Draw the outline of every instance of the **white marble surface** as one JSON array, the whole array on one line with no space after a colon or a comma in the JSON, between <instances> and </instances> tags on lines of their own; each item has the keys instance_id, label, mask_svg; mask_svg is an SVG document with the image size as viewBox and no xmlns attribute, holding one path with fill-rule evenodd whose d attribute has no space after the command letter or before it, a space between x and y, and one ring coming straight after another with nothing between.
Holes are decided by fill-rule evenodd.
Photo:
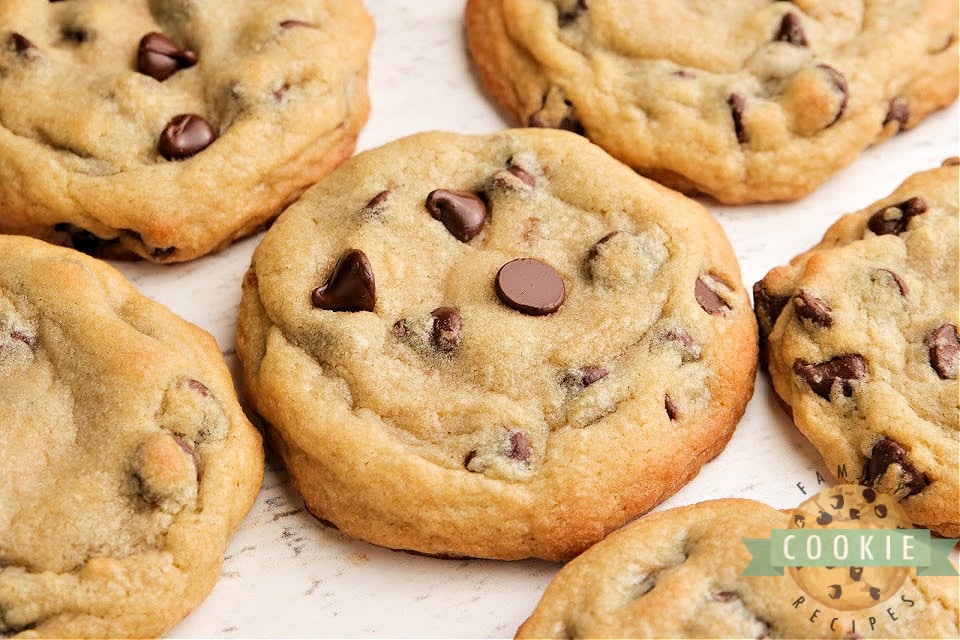
<instances>
[{"instance_id":1,"label":"white marble surface","mask_svg":"<svg viewBox=\"0 0 960 640\"><path fill-rule=\"evenodd\" d=\"M539 561L503 562L439 560L390 551L346 538L309 517L276 461L270 459L261 496L229 547L219 583L205 602L169 634L174 637L510 637L535 605L558 565ZM460 0L370 0L367 4L376 19L378 31L371 59L372 116L359 141L361 151L411 133L434 128L474 134L493 132L509 124L480 91L464 48ZM958 154L958 111L955 105L916 128L872 149L809 197L793 204L727 207L704 202L722 223L739 257L746 286L819 239L830 221L887 194L913 171L938 165L945 157ZM795 483L814 488L820 459L777 406L767 378L761 374L753 399L729 447L661 509L729 495L758 499L781 508L796 506L803 498ZM172 268L141 264L118 264L141 291L214 334L234 372L237 366L233 345L241 278L260 235L212 256Z\"/></svg>"}]
</instances>

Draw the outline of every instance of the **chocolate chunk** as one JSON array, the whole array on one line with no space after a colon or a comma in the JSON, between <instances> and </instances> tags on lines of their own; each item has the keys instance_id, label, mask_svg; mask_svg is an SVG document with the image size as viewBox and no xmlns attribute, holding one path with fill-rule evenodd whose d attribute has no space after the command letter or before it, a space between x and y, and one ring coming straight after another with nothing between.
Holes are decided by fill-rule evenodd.
<instances>
[{"instance_id":1,"label":"chocolate chunk","mask_svg":"<svg viewBox=\"0 0 960 640\"><path fill-rule=\"evenodd\" d=\"M367 256L360 249L350 249L338 260L325 284L313 290L311 297L314 306L325 310L353 312L364 311L373 311L375 304L375 281L373 271Z\"/></svg>"},{"instance_id":2,"label":"chocolate chunk","mask_svg":"<svg viewBox=\"0 0 960 640\"><path fill-rule=\"evenodd\" d=\"M168 160L180 160L188 158L198 153L210 145L214 140L216 136L212 127L204 118L193 114L180 114L171 119L162 132L158 147L160 154Z\"/></svg>"},{"instance_id":3,"label":"chocolate chunk","mask_svg":"<svg viewBox=\"0 0 960 640\"><path fill-rule=\"evenodd\" d=\"M495 278L495 290L500 300L506 305L524 314L537 316L552 314L560 308L565 299L565 286L561 277L551 266L532 258L519 258L502 265Z\"/></svg>"},{"instance_id":4,"label":"chocolate chunk","mask_svg":"<svg viewBox=\"0 0 960 640\"><path fill-rule=\"evenodd\" d=\"M909 461L907 451L896 442L888 438L882 438L874 446L864 468L861 483L876 486L892 464L897 464L901 469L901 475L898 479L897 484L898 489L902 487L908 490L907 495L913 495L921 492L929 483L925 475L917 470Z\"/></svg>"},{"instance_id":5,"label":"chocolate chunk","mask_svg":"<svg viewBox=\"0 0 960 640\"><path fill-rule=\"evenodd\" d=\"M591 365L585 365L577 370L566 375L563 381L566 386L578 389L583 389L606 377L609 373L607 369L601 366Z\"/></svg>"},{"instance_id":6,"label":"chocolate chunk","mask_svg":"<svg viewBox=\"0 0 960 640\"><path fill-rule=\"evenodd\" d=\"M462 320L459 311L453 307L440 307L430 312L434 320L430 340L434 348L443 353L450 353L458 346L462 327Z\"/></svg>"},{"instance_id":7,"label":"chocolate chunk","mask_svg":"<svg viewBox=\"0 0 960 640\"><path fill-rule=\"evenodd\" d=\"M581 13L587 9L587 0L578 0L576 4L571 10L558 12L558 25L561 27L565 27L577 20Z\"/></svg>"},{"instance_id":8,"label":"chocolate chunk","mask_svg":"<svg viewBox=\"0 0 960 640\"><path fill-rule=\"evenodd\" d=\"M177 71L195 65L198 58L195 52L181 48L165 35L158 32L151 32L141 38L139 45L137 63L137 70L141 73L150 76L159 81L163 81Z\"/></svg>"},{"instance_id":9,"label":"chocolate chunk","mask_svg":"<svg viewBox=\"0 0 960 640\"><path fill-rule=\"evenodd\" d=\"M9 45L20 57L28 57L32 51L37 51L38 49L34 43L24 36L15 32L10 34Z\"/></svg>"},{"instance_id":10,"label":"chocolate chunk","mask_svg":"<svg viewBox=\"0 0 960 640\"><path fill-rule=\"evenodd\" d=\"M927 205L924 199L920 197L911 197L905 201L887 206L871 215L868 222L868 228L877 235L896 234L903 233L907 228L910 218L922 214L927 211Z\"/></svg>"},{"instance_id":11,"label":"chocolate chunk","mask_svg":"<svg viewBox=\"0 0 960 640\"><path fill-rule=\"evenodd\" d=\"M807 43L801 21L798 15L792 12L788 12L783 16L778 30L774 38L775 41L783 41L795 46L806 47Z\"/></svg>"},{"instance_id":12,"label":"chocolate chunk","mask_svg":"<svg viewBox=\"0 0 960 640\"><path fill-rule=\"evenodd\" d=\"M887 269L876 269L875 274L879 277L893 283L898 288L900 295L905 298L909 296L909 288L900 276L896 273Z\"/></svg>"},{"instance_id":13,"label":"chocolate chunk","mask_svg":"<svg viewBox=\"0 0 960 640\"><path fill-rule=\"evenodd\" d=\"M315 28L315 25L299 20L289 19L283 21L279 23L279 26L284 29L289 29L297 27Z\"/></svg>"},{"instance_id":14,"label":"chocolate chunk","mask_svg":"<svg viewBox=\"0 0 960 640\"><path fill-rule=\"evenodd\" d=\"M518 166L511 166L506 170L509 172L529 187L533 188L536 184L536 179L531 173Z\"/></svg>"},{"instance_id":15,"label":"chocolate chunk","mask_svg":"<svg viewBox=\"0 0 960 640\"><path fill-rule=\"evenodd\" d=\"M516 431L509 436L509 449L506 455L512 459L525 462L529 461L532 455L533 451L532 445L528 436L522 432Z\"/></svg>"},{"instance_id":16,"label":"chocolate chunk","mask_svg":"<svg viewBox=\"0 0 960 640\"><path fill-rule=\"evenodd\" d=\"M737 93L731 93L727 99L727 103L730 109L737 140L740 144L748 142L749 138L744 126L743 120L743 116L745 109L745 100L741 94Z\"/></svg>"},{"instance_id":17,"label":"chocolate chunk","mask_svg":"<svg viewBox=\"0 0 960 640\"><path fill-rule=\"evenodd\" d=\"M827 303L821 299L806 291L801 289L793 299L794 309L798 317L809 320L814 324L824 328L828 328L832 326L833 322L831 309Z\"/></svg>"},{"instance_id":18,"label":"chocolate chunk","mask_svg":"<svg viewBox=\"0 0 960 640\"><path fill-rule=\"evenodd\" d=\"M891 122L898 122L898 129L902 129L904 125L908 122L910 114L909 104L905 98L898 96L891 99L888 106L888 111L881 125L885 126Z\"/></svg>"},{"instance_id":19,"label":"chocolate chunk","mask_svg":"<svg viewBox=\"0 0 960 640\"><path fill-rule=\"evenodd\" d=\"M763 280L754 283L753 290L755 311L760 329L761 336L765 339L772 330L783 309L790 300L790 296L773 296L766 288Z\"/></svg>"},{"instance_id":20,"label":"chocolate chunk","mask_svg":"<svg viewBox=\"0 0 960 640\"><path fill-rule=\"evenodd\" d=\"M941 379L956 379L958 374L958 362L960 362L960 341L958 335L957 327L952 324L943 324L932 331L926 339L931 367L933 368Z\"/></svg>"},{"instance_id":21,"label":"chocolate chunk","mask_svg":"<svg viewBox=\"0 0 960 640\"><path fill-rule=\"evenodd\" d=\"M698 277L695 283L695 296L697 301L700 305L708 314L715 315L721 314L724 309L729 309L730 305L721 297L707 286L703 280ZM714 280L718 279L714 276Z\"/></svg>"},{"instance_id":22,"label":"chocolate chunk","mask_svg":"<svg viewBox=\"0 0 960 640\"><path fill-rule=\"evenodd\" d=\"M867 372L866 361L862 356L854 354L835 357L821 363L811 364L798 359L793 366L793 371L810 386L813 391L825 399L830 400L831 391L835 384L839 386L840 392L845 396L850 397L853 391L852 382L863 378Z\"/></svg>"},{"instance_id":23,"label":"chocolate chunk","mask_svg":"<svg viewBox=\"0 0 960 640\"><path fill-rule=\"evenodd\" d=\"M426 199L426 208L434 218L440 220L451 234L462 242L467 242L477 235L482 229L488 214L486 206L482 199L472 193L438 189L431 192Z\"/></svg>"},{"instance_id":24,"label":"chocolate chunk","mask_svg":"<svg viewBox=\"0 0 960 640\"><path fill-rule=\"evenodd\" d=\"M960 165L960 157L956 156L952 156L945 159L941 164L942 167L951 166L955 166Z\"/></svg>"},{"instance_id":25,"label":"chocolate chunk","mask_svg":"<svg viewBox=\"0 0 960 640\"><path fill-rule=\"evenodd\" d=\"M664 401L664 406L669 419L675 422L679 415L679 412L677 407L672 400L669 394L665 394Z\"/></svg>"},{"instance_id":26,"label":"chocolate chunk","mask_svg":"<svg viewBox=\"0 0 960 640\"><path fill-rule=\"evenodd\" d=\"M848 85L844 75L834 68L825 64L818 64L817 68L824 72L839 93L842 94L842 99L837 109L837 113L832 121L826 125L828 127L836 123L841 117L845 111L849 96Z\"/></svg>"}]
</instances>

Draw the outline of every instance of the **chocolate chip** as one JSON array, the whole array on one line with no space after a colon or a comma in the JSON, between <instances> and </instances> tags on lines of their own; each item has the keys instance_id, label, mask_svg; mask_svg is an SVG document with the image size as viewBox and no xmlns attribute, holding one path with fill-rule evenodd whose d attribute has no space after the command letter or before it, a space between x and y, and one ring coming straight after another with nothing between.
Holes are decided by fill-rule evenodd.
<instances>
[{"instance_id":1,"label":"chocolate chip","mask_svg":"<svg viewBox=\"0 0 960 640\"><path fill-rule=\"evenodd\" d=\"M679 328L667 330L661 337L662 340L676 343L679 347L682 362L686 363L698 360L701 356L701 346L685 329Z\"/></svg>"},{"instance_id":2,"label":"chocolate chip","mask_svg":"<svg viewBox=\"0 0 960 640\"><path fill-rule=\"evenodd\" d=\"M458 346L462 327L462 320L458 309L451 307L440 307L430 312L434 320L430 340L435 349L443 353L450 353Z\"/></svg>"},{"instance_id":3,"label":"chocolate chip","mask_svg":"<svg viewBox=\"0 0 960 640\"><path fill-rule=\"evenodd\" d=\"M868 504L873 503L876 499L877 495L874 489L867 487L862 490L862 495Z\"/></svg>"},{"instance_id":4,"label":"chocolate chip","mask_svg":"<svg viewBox=\"0 0 960 640\"><path fill-rule=\"evenodd\" d=\"M699 276L695 283L695 298L700 305L708 314L715 315L722 313L724 309L729 309L730 305L721 297L707 286ZM714 276L715 281L719 279Z\"/></svg>"},{"instance_id":5,"label":"chocolate chip","mask_svg":"<svg viewBox=\"0 0 960 640\"><path fill-rule=\"evenodd\" d=\"M176 250L175 245L170 247L157 247L150 250L150 256L159 259L163 259L168 257L173 254Z\"/></svg>"},{"instance_id":6,"label":"chocolate chip","mask_svg":"<svg viewBox=\"0 0 960 640\"><path fill-rule=\"evenodd\" d=\"M957 327L952 324L943 324L932 331L926 339L930 364L941 379L956 379L958 374L958 362L960 362L960 341L958 335Z\"/></svg>"},{"instance_id":7,"label":"chocolate chip","mask_svg":"<svg viewBox=\"0 0 960 640\"><path fill-rule=\"evenodd\" d=\"M903 233L907 228L910 218L922 214L927 211L927 205L924 199L920 197L911 197L905 201L887 206L871 215L867 227L877 235L896 234Z\"/></svg>"},{"instance_id":8,"label":"chocolate chip","mask_svg":"<svg viewBox=\"0 0 960 640\"><path fill-rule=\"evenodd\" d=\"M31 335L22 330L14 329L10 331L11 338L21 342L32 350L36 350L39 344L38 336Z\"/></svg>"},{"instance_id":9,"label":"chocolate chip","mask_svg":"<svg viewBox=\"0 0 960 640\"><path fill-rule=\"evenodd\" d=\"M833 521L833 517L825 511L820 510L818 517L816 521L819 525L824 526L828 525Z\"/></svg>"},{"instance_id":10,"label":"chocolate chip","mask_svg":"<svg viewBox=\"0 0 960 640\"><path fill-rule=\"evenodd\" d=\"M193 444L186 440L173 434L171 437L184 452L191 456L196 470L196 477L198 481L200 478L200 459Z\"/></svg>"},{"instance_id":11,"label":"chocolate chip","mask_svg":"<svg viewBox=\"0 0 960 640\"><path fill-rule=\"evenodd\" d=\"M532 258L520 258L508 262L501 267L495 278L495 290L500 300L506 305L524 314L537 316L552 314L560 308L565 299L565 286L561 277L551 266Z\"/></svg>"},{"instance_id":12,"label":"chocolate chip","mask_svg":"<svg viewBox=\"0 0 960 640\"><path fill-rule=\"evenodd\" d=\"M163 81L177 71L194 65L198 58L195 52L181 48L165 35L158 32L151 32L141 38L139 45L137 63L137 70L141 73L150 76L159 81Z\"/></svg>"},{"instance_id":13,"label":"chocolate chip","mask_svg":"<svg viewBox=\"0 0 960 640\"><path fill-rule=\"evenodd\" d=\"M527 127L542 128L549 128L565 130L584 135L584 129L581 123L575 114L572 104L569 100L565 99L562 101L563 107L562 114L557 114L558 108L548 108L544 107L530 115L527 122Z\"/></svg>"},{"instance_id":14,"label":"chocolate chip","mask_svg":"<svg viewBox=\"0 0 960 640\"><path fill-rule=\"evenodd\" d=\"M851 508L850 510L849 508L849 519L852 520L859 520L860 518L860 510L855 508Z\"/></svg>"},{"instance_id":15,"label":"chocolate chip","mask_svg":"<svg viewBox=\"0 0 960 640\"><path fill-rule=\"evenodd\" d=\"M10 35L9 44L13 51L21 57L28 57L31 52L38 50L38 49L34 43L24 36L15 32Z\"/></svg>"},{"instance_id":16,"label":"chocolate chip","mask_svg":"<svg viewBox=\"0 0 960 640\"><path fill-rule=\"evenodd\" d=\"M607 369L601 366L591 365L586 365L573 372L569 373L565 376L563 381L566 386L576 389L583 389L593 384L606 377L609 373Z\"/></svg>"},{"instance_id":17,"label":"chocolate chip","mask_svg":"<svg viewBox=\"0 0 960 640\"><path fill-rule=\"evenodd\" d=\"M212 394L208 387L198 380L194 379L190 379L188 382L188 387L196 391L201 395L205 397L212 397Z\"/></svg>"},{"instance_id":18,"label":"chocolate chip","mask_svg":"<svg viewBox=\"0 0 960 640\"><path fill-rule=\"evenodd\" d=\"M509 458L520 461L528 462L533 454L533 448L528 436L521 432L517 431L512 433L509 438L509 450L507 454Z\"/></svg>"},{"instance_id":19,"label":"chocolate chip","mask_svg":"<svg viewBox=\"0 0 960 640\"><path fill-rule=\"evenodd\" d=\"M598 256L600 246L608 242L613 238L621 233L620 231L612 231L600 238L589 251L586 258L588 265Z\"/></svg>"},{"instance_id":20,"label":"chocolate chip","mask_svg":"<svg viewBox=\"0 0 960 640\"><path fill-rule=\"evenodd\" d=\"M325 284L313 290L311 297L314 306L325 310L354 312L363 311L373 311L375 304L375 281L373 271L367 256L360 249L350 249L338 260Z\"/></svg>"},{"instance_id":21,"label":"chocolate chip","mask_svg":"<svg viewBox=\"0 0 960 640\"><path fill-rule=\"evenodd\" d=\"M104 244L104 240L86 230L80 229L73 232L70 237L73 248L87 255L96 256L102 249Z\"/></svg>"},{"instance_id":22,"label":"chocolate chip","mask_svg":"<svg viewBox=\"0 0 960 640\"><path fill-rule=\"evenodd\" d=\"M869 592L872 599L876 601L879 601L881 593L880 589L876 587L870 587Z\"/></svg>"},{"instance_id":23,"label":"chocolate chip","mask_svg":"<svg viewBox=\"0 0 960 640\"><path fill-rule=\"evenodd\" d=\"M851 580L859 582L861 579L863 571L863 567L858 567L851 566L849 569L849 575Z\"/></svg>"},{"instance_id":24,"label":"chocolate chip","mask_svg":"<svg viewBox=\"0 0 960 640\"><path fill-rule=\"evenodd\" d=\"M942 167L951 166L955 166L960 165L960 157L956 156L952 156L945 159L941 164Z\"/></svg>"},{"instance_id":25,"label":"chocolate chip","mask_svg":"<svg viewBox=\"0 0 960 640\"><path fill-rule=\"evenodd\" d=\"M364 210L370 212L376 211L384 204L391 194L391 190L383 190L377 194L364 206Z\"/></svg>"},{"instance_id":26,"label":"chocolate chip","mask_svg":"<svg viewBox=\"0 0 960 640\"><path fill-rule=\"evenodd\" d=\"M536 179L531 173L518 166L511 166L506 170L529 187L533 188L536 184Z\"/></svg>"},{"instance_id":27,"label":"chocolate chip","mask_svg":"<svg viewBox=\"0 0 960 640\"><path fill-rule=\"evenodd\" d=\"M467 242L476 236L482 229L487 217L487 208L482 199L472 193L438 189L431 192L426 199L426 208L434 218L440 220L451 234L462 242Z\"/></svg>"},{"instance_id":28,"label":"chocolate chip","mask_svg":"<svg viewBox=\"0 0 960 640\"><path fill-rule=\"evenodd\" d=\"M571 10L558 12L558 25L561 27L565 27L577 20L581 13L587 9L587 0L578 0L575 6Z\"/></svg>"},{"instance_id":29,"label":"chocolate chip","mask_svg":"<svg viewBox=\"0 0 960 640\"><path fill-rule=\"evenodd\" d=\"M888 511L886 505L882 504L877 504L879 505L874 506L874 513L877 517L882 519L887 517Z\"/></svg>"},{"instance_id":30,"label":"chocolate chip","mask_svg":"<svg viewBox=\"0 0 960 640\"><path fill-rule=\"evenodd\" d=\"M718 602L729 602L737 598L737 594L734 592L728 591L725 591L712 594L711 599Z\"/></svg>"},{"instance_id":31,"label":"chocolate chip","mask_svg":"<svg viewBox=\"0 0 960 640\"><path fill-rule=\"evenodd\" d=\"M91 38L91 34L83 28L71 26L67 26L61 29L61 38L65 41L75 44L82 44Z\"/></svg>"},{"instance_id":32,"label":"chocolate chip","mask_svg":"<svg viewBox=\"0 0 960 640\"><path fill-rule=\"evenodd\" d=\"M686 69L679 69L674 71L673 71L671 75L682 78L689 79L696 78L697 76L696 74Z\"/></svg>"},{"instance_id":33,"label":"chocolate chip","mask_svg":"<svg viewBox=\"0 0 960 640\"><path fill-rule=\"evenodd\" d=\"M828 596L832 599L839 599L842 595L842 588L840 584L836 584L828 586Z\"/></svg>"},{"instance_id":34,"label":"chocolate chip","mask_svg":"<svg viewBox=\"0 0 960 640\"><path fill-rule=\"evenodd\" d=\"M853 388L851 382L862 378L867 374L866 361L861 355L851 354L836 357L817 364L811 364L798 359L793 366L793 371L810 386L813 391L825 399L830 400L831 391L836 384L844 396L851 397Z\"/></svg>"},{"instance_id":35,"label":"chocolate chip","mask_svg":"<svg viewBox=\"0 0 960 640\"><path fill-rule=\"evenodd\" d=\"M158 148L161 155L168 160L180 160L188 158L198 153L210 145L214 140L216 136L212 127L204 118L193 114L180 114L171 119L161 134Z\"/></svg>"},{"instance_id":36,"label":"chocolate chip","mask_svg":"<svg viewBox=\"0 0 960 640\"><path fill-rule=\"evenodd\" d=\"M737 93L733 93L728 96L727 103L730 109L737 140L740 144L748 142L749 138L744 126L743 120L743 116L745 109L745 100L741 94Z\"/></svg>"},{"instance_id":37,"label":"chocolate chip","mask_svg":"<svg viewBox=\"0 0 960 640\"><path fill-rule=\"evenodd\" d=\"M679 412L677 407L672 400L669 394L665 394L664 401L664 406L669 419L675 422L679 415Z\"/></svg>"},{"instance_id":38,"label":"chocolate chip","mask_svg":"<svg viewBox=\"0 0 960 640\"><path fill-rule=\"evenodd\" d=\"M888 111L881 125L885 126L891 122L898 122L898 129L902 129L904 125L908 122L910 115L909 104L905 98L898 96L891 99L888 106Z\"/></svg>"},{"instance_id":39,"label":"chocolate chip","mask_svg":"<svg viewBox=\"0 0 960 640\"><path fill-rule=\"evenodd\" d=\"M795 514L793 519L795 527L800 528L805 528L805 524L806 518L801 514Z\"/></svg>"},{"instance_id":40,"label":"chocolate chip","mask_svg":"<svg viewBox=\"0 0 960 640\"><path fill-rule=\"evenodd\" d=\"M877 269L874 273L879 278L888 282L892 282L898 288L900 295L905 298L909 296L909 288L900 276L896 273L888 269Z\"/></svg>"},{"instance_id":41,"label":"chocolate chip","mask_svg":"<svg viewBox=\"0 0 960 640\"><path fill-rule=\"evenodd\" d=\"M897 485L898 489L902 487L907 489L907 495L914 495L921 492L929 483L925 475L917 470L909 461L907 451L895 441L885 437L878 441L873 447L869 458L864 467L861 483L872 485L876 487L891 465L895 464L900 467L902 475L898 478Z\"/></svg>"},{"instance_id":42,"label":"chocolate chip","mask_svg":"<svg viewBox=\"0 0 960 640\"><path fill-rule=\"evenodd\" d=\"M824 328L828 328L832 326L833 322L831 308L825 301L802 289L801 289L793 299L794 309L798 317L809 320L814 324Z\"/></svg>"},{"instance_id":43,"label":"chocolate chip","mask_svg":"<svg viewBox=\"0 0 960 640\"><path fill-rule=\"evenodd\" d=\"M470 464L477 455L477 450L470 450L466 455L463 463L464 467L471 471L474 471L468 468Z\"/></svg>"},{"instance_id":44,"label":"chocolate chip","mask_svg":"<svg viewBox=\"0 0 960 640\"><path fill-rule=\"evenodd\" d=\"M279 23L279 26L284 29L289 29L297 27L316 28L313 24L302 21L301 20L289 19L290 20L285 20Z\"/></svg>"},{"instance_id":45,"label":"chocolate chip","mask_svg":"<svg viewBox=\"0 0 960 640\"><path fill-rule=\"evenodd\" d=\"M755 283L753 287L754 304L761 337L765 339L772 330L783 309L790 300L790 296L776 296L771 294L766 288L763 280Z\"/></svg>"},{"instance_id":46,"label":"chocolate chip","mask_svg":"<svg viewBox=\"0 0 960 640\"><path fill-rule=\"evenodd\" d=\"M825 73L838 92L842 94L842 99L837 109L837 113L832 121L826 125L828 127L836 123L841 117L845 111L849 96L848 85L844 75L834 68L825 64L818 64L816 67Z\"/></svg>"},{"instance_id":47,"label":"chocolate chip","mask_svg":"<svg viewBox=\"0 0 960 640\"><path fill-rule=\"evenodd\" d=\"M807 43L801 21L798 15L792 12L788 12L783 16L778 30L774 38L775 41L783 41L795 46L806 47Z\"/></svg>"},{"instance_id":48,"label":"chocolate chip","mask_svg":"<svg viewBox=\"0 0 960 640\"><path fill-rule=\"evenodd\" d=\"M400 319L395 322L392 328L393 334L399 339L405 338L408 333L408 329L406 319Z\"/></svg>"}]
</instances>

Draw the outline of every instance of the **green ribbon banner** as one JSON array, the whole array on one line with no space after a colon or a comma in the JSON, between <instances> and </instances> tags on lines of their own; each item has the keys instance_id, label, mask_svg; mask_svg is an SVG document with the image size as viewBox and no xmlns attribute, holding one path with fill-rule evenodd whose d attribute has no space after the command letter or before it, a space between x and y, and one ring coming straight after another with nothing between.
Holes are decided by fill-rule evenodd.
<instances>
[{"instance_id":1,"label":"green ribbon banner","mask_svg":"<svg viewBox=\"0 0 960 640\"><path fill-rule=\"evenodd\" d=\"M742 539L753 557L742 576L782 576L785 567L830 566L857 566L916 567L918 576L956 576L960 575L948 557L958 540L931 538L929 530L923 529L828 529L814 530L792 529L774 529L769 539Z\"/></svg>"}]
</instances>

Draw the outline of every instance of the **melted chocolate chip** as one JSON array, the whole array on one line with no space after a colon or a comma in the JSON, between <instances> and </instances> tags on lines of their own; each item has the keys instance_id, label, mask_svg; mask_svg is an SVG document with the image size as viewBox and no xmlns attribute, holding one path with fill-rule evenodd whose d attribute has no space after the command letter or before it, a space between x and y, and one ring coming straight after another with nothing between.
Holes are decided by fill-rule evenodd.
<instances>
[{"instance_id":1,"label":"melted chocolate chip","mask_svg":"<svg viewBox=\"0 0 960 640\"><path fill-rule=\"evenodd\" d=\"M373 271L367 256L360 249L351 249L338 260L325 284L313 290L311 297L314 306L325 310L350 312L373 311L375 304L375 281Z\"/></svg>"},{"instance_id":2,"label":"melted chocolate chip","mask_svg":"<svg viewBox=\"0 0 960 640\"><path fill-rule=\"evenodd\" d=\"M841 101L837 109L837 113L832 121L826 125L828 127L836 123L841 117L845 111L849 97L848 85L844 75L834 68L825 64L818 64L817 68L824 72L834 87L842 96Z\"/></svg>"},{"instance_id":3,"label":"melted chocolate chip","mask_svg":"<svg viewBox=\"0 0 960 640\"><path fill-rule=\"evenodd\" d=\"M10 34L9 45L20 57L28 57L29 53L38 49L34 43L24 36L15 32Z\"/></svg>"},{"instance_id":4,"label":"melted chocolate chip","mask_svg":"<svg viewBox=\"0 0 960 640\"><path fill-rule=\"evenodd\" d=\"M743 120L743 116L745 109L745 100L741 94L737 93L731 93L727 99L727 103L730 109L737 140L740 144L748 142L749 138L744 126Z\"/></svg>"},{"instance_id":5,"label":"melted chocolate chip","mask_svg":"<svg viewBox=\"0 0 960 640\"><path fill-rule=\"evenodd\" d=\"M906 298L909 296L909 288L900 276L896 273L888 269L876 269L875 274L882 279L888 282L892 282L896 286L899 291L900 295Z\"/></svg>"},{"instance_id":6,"label":"melted chocolate chip","mask_svg":"<svg viewBox=\"0 0 960 640\"><path fill-rule=\"evenodd\" d=\"M928 350L930 365L941 379L956 379L958 375L958 363L960 363L960 341L958 335L957 327L952 324L943 324L932 331L926 339Z\"/></svg>"},{"instance_id":7,"label":"melted chocolate chip","mask_svg":"<svg viewBox=\"0 0 960 640\"><path fill-rule=\"evenodd\" d=\"M509 438L509 448L507 455L509 458L520 461L527 462L531 459L533 451L532 445L528 436L521 432L517 431L512 433Z\"/></svg>"},{"instance_id":8,"label":"melted chocolate chip","mask_svg":"<svg viewBox=\"0 0 960 640\"><path fill-rule=\"evenodd\" d=\"M917 470L909 461L907 451L896 442L888 438L883 438L875 444L864 468L861 483L876 486L892 464L898 465L902 471L902 475L898 480L898 485L908 489L907 495L914 495L921 492L929 483L925 475Z\"/></svg>"},{"instance_id":9,"label":"melted chocolate chip","mask_svg":"<svg viewBox=\"0 0 960 640\"><path fill-rule=\"evenodd\" d=\"M565 286L561 277L551 266L532 258L520 258L508 262L501 267L495 278L495 289L499 298L505 305L522 313L536 316L552 314L560 308L565 299Z\"/></svg>"},{"instance_id":10,"label":"melted chocolate chip","mask_svg":"<svg viewBox=\"0 0 960 640\"><path fill-rule=\"evenodd\" d=\"M531 173L518 166L511 166L506 170L529 187L532 188L536 186L536 179Z\"/></svg>"},{"instance_id":11,"label":"melted chocolate chip","mask_svg":"<svg viewBox=\"0 0 960 640\"><path fill-rule=\"evenodd\" d=\"M698 277L695 283L695 296L697 301L700 305L708 314L715 315L721 314L724 309L729 309L730 305L721 297L707 286L703 280ZM715 281L719 279L714 276Z\"/></svg>"},{"instance_id":12,"label":"melted chocolate chip","mask_svg":"<svg viewBox=\"0 0 960 640\"><path fill-rule=\"evenodd\" d=\"M384 190L375 195L364 207L365 212L373 212L379 209L387 200L391 194L391 190Z\"/></svg>"},{"instance_id":13,"label":"melted chocolate chip","mask_svg":"<svg viewBox=\"0 0 960 640\"><path fill-rule=\"evenodd\" d=\"M471 193L438 189L431 192L426 199L426 208L434 218L440 220L451 234L462 242L468 242L482 230L488 214L486 206L482 199Z\"/></svg>"},{"instance_id":14,"label":"melted chocolate chip","mask_svg":"<svg viewBox=\"0 0 960 640\"><path fill-rule=\"evenodd\" d=\"M583 389L593 384L606 377L609 373L607 369L601 366L591 365L585 365L574 372L569 373L565 376L563 381L566 386L576 389Z\"/></svg>"},{"instance_id":15,"label":"melted chocolate chip","mask_svg":"<svg viewBox=\"0 0 960 640\"><path fill-rule=\"evenodd\" d=\"M920 197L911 197L905 201L887 206L873 213L868 222L868 228L877 235L896 234L903 233L907 228L910 218L922 214L927 211L927 205L924 199Z\"/></svg>"},{"instance_id":16,"label":"melted chocolate chip","mask_svg":"<svg viewBox=\"0 0 960 640\"><path fill-rule=\"evenodd\" d=\"M909 104L905 98L898 96L890 100L887 113L882 124L884 126L891 122L898 122L898 129L902 129L905 124L909 121L910 113Z\"/></svg>"},{"instance_id":17,"label":"melted chocolate chip","mask_svg":"<svg viewBox=\"0 0 960 640\"><path fill-rule=\"evenodd\" d=\"M807 43L801 21L798 15L792 12L788 12L783 16L778 30L774 38L775 41L783 41L795 46L806 47Z\"/></svg>"},{"instance_id":18,"label":"melted chocolate chip","mask_svg":"<svg viewBox=\"0 0 960 640\"><path fill-rule=\"evenodd\" d=\"M669 419L672 421L676 421L679 415L678 409L669 394L665 394L664 399L664 406Z\"/></svg>"},{"instance_id":19,"label":"melted chocolate chip","mask_svg":"<svg viewBox=\"0 0 960 640\"><path fill-rule=\"evenodd\" d=\"M755 310L758 321L761 337L765 339L768 334L772 331L777 319L786 305L790 301L790 296L773 296L766 288L763 280L754 283L753 290Z\"/></svg>"},{"instance_id":20,"label":"melted chocolate chip","mask_svg":"<svg viewBox=\"0 0 960 640\"><path fill-rule=\"evenodd\" d=\"M793 299L794 309L798 317L808 320L818 326L825 328L831 327L833 323L831 308L826 302L810 293L801 289Z\"/></svg>"},{"instance_id":21,"label":"melted chocolate chip","mask_svg":"<svg viewBox=\"0 0 960 640\"><path fill-rule=\"evenodd\" d=\"M840 390L844 396L851 397L853 388L851 383L864 377L867 372L866 361L861 355L851 354L836 357L820 363L811 364L798 359L793 366L793 371L810 386L813 391L825 399L830 400L831 390L835 384L839 385Z\"/></svg>"},{"instance_id":22,"label":"melted chocolate chip","mask_svg":"<svg viewBox=\"0 0 960 640\"><path fill-rule=\"evenodd\" d=\"M171 119L162 132L158 147L160 154L168 160L180 160L188 158L198 153L207 147L214 141L216 136L212 127L204 118L193 114L180 114Z\"/></svg>"},{"instance_id":23,"label":"melted chocolate chip","mask_svg":"<svg viewBox=\"0 0 960 640\"><path fill-rule=\"evenodd\" d=\"M431 312L432 317L434 318L430 340L434 348L443 353L450 353L458 346L462 327L462 320L458 309L451 307L439 307Z\"/></svg>"},{"instance_id":24,"label":"melted chocolate chip","mask_svg":"<svg viewBox=\"0 0 960 640\"><path fill-rule=\"evenodd\" d=\"M144 36L140 41L138 50L137 69L140 73L150 76L159 81L164 80L179 70L195 65L198 58L195 52L181 48L165 35L158 32L151 32Z\"/></svg>"}]
</instances>

